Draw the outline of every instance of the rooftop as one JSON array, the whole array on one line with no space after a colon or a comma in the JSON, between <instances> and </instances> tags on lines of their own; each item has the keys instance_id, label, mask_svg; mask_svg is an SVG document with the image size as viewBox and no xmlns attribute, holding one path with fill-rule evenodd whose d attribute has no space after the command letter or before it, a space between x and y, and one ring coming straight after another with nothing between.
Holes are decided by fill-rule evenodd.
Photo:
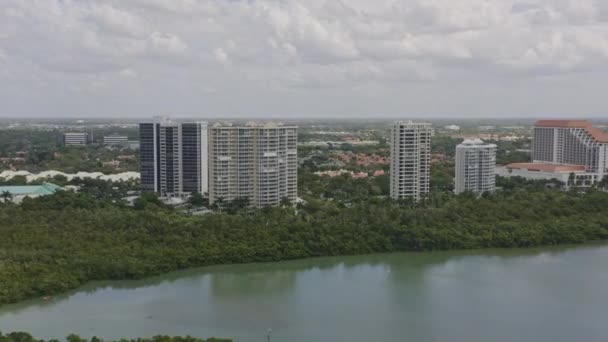
<instances>
[{"instance_id":1,"label":"rooftop","mask_svg":"<svg viewBox=\"0 0 608 342\"><path fill-rule=\"evenodd\" d=\"M458 145L458 148L477 147L496 147L496 145L494 144L489 144L482 142L484 141L478 138L473 138L475 139L465 139L462 143Z\"/></svg>"},{"instance_id":2,"label":"rooftop","mask_svg":"<svg viewBox=\"0 0 608 342\"><path fill-rule=\"evenodd\" d=\"M584 128L596 141L604 143L608 143L608 133L594 127L589 121L583 120L540 120L535 123L535 127L562 128Z\"/></svg>"},{"instance_id":3,"label":"rooftop","mask_svg":"<svg viewBox=\"0 0 608 342\"><path fill-rule=\"evenodd\" d=\"M212 127L215 128L298 128L294 125L286 125L280 122L269 121L267 122L257 122L251 121L244 124L243 125L239 124L236 125L231 122L224 122L220 121L213 124Z\"/></svg>"},{"instance_id":4,"label":"rooftop","mask_svg":"<svg viewBox=\"0 0 608 342\"><path fill-rule=\"evenodd\" d=\"M59 186L52 183L43 183L42 185L22 186L0 186L0 193L7 191L13 195L48 195L52 194L61 189Z\"/></svg>"},{"instance_id":5,"label":"rooftop","mask_svg":"<svg viewBox=\"0 0 608 342\"><path fill-rule=\"evenodd\" d=\"M414 126L431 127L432 125L431 123L425 122L417 122L410 120L406 120L408 121L400 121L396 122L396 125L409 126Z\"/></svg>"},{"instance_id":6,"label":"rooftop","mask_svg":"<svg viewBox=\"0 0 608 342\"><path fill-rule=\"evenodd\" d=\"M547 172L555 173L574 172L585 172L586 170L585 166L579 165L556 164L540 163L513 163L504 166L508 169L521 169L530 171Z\"/></svg>"}]
</instances>

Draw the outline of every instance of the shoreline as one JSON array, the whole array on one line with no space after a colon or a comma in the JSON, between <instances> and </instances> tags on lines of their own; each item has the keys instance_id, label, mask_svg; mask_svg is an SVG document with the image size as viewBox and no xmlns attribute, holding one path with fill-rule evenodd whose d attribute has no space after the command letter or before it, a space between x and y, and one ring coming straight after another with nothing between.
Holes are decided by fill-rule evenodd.
<instances>
[{"instance_id":1,"label":"shoreline","mask_svg":"<svg viewBox=\"0 0 608 342\"><path fill-rule=\"evenodd\" d=\"M125 279L108 279L90 280L78 286L59 293L54 293L43 296L27 298L16 302L0 303L0 316L4 309L12 307L51 304L58 300L62 300L76 293L84 291L95 291L107 288L115 288L111 284L122 283L129 285L139 282L147 282L158 280L153 286L166 281L172 281L186 277L188 272L196 272L204 270L217 271L222 268L229 268L248 267L256 265L268 268L280 264L287 264L308 263L314 261L328 261L339 258L357 258L364 257L389 258L399 255L408 254L414 256L419 256L423 254L432 254L437 257L443 254L450 254L449 257L473 257L477 256L498 257L517 257L549 252L566 252L573 249L588 248L594 248L608 246L608 240L594 240L581 243L572 243L553 245L545 245L522 247L497 247L470 249L433 250L411 251L402 251L324 256L309 257L263 262L233 263L213 264L183 268L161 273L147 275L139 278ZM151 285L143 285L137 286L127 286L127 288L138 288ZM44 300L46 296L52 297L50 300ZM504 251L509 254L513 251L513 255L505 255ZM341 261L335 264L345 262ZM210 274L213 272L205 272Z\"/></svg>"}]
</instances>

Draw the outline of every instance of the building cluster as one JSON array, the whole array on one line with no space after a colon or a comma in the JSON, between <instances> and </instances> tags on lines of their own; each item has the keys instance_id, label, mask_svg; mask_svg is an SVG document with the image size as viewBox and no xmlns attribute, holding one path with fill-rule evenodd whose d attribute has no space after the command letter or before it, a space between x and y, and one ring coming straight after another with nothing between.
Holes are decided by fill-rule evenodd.
<instances>
[{"instance_id":1,"label":"building cluster","mask_svg":"<svg viewBox=\"0 0 608 342\"><path fill-rule=\"evenodd\" d=\"M591 186L602 180L608 173L608 134L593 126L590 122L582 120L541 120L536 122L534 129L532 145L532 163L516 163L497 168L497 174L507 177L518 176L529 179L556 179L569 186L575 185L585 187Z\"/></svg>"},{"instance_id":2,"label":"building cluster","mask_svg":"<svg viewBox=\"0 0 608 342\"><path fill-rule=\"evenodd\" d=\"M471 192L478 195L495 191L495 175L507 177L517 176L535 180L558 180L568 186L589 187L601 181L608 176L608 134L597 128L587 121L579 120L540 120L535 123L531 150L532 163L515 163L496 167L496 144L486 144L479 138L467 139L457 146L455 158L455 193ZM391 197L395 199L409 198L418 201L428 195L430 175L430 146L432 131L430 124L409 122L395 122L391 135Z\"/></svg>"},{"instance_id":3,"label":"building cluster","mask_svg":"<svg viewBox=\"0 0 608 342\"><path fill-rule=\"evenodd\" d=\"M430 170L432 161L431 148L431 142L433 131L430 123L416 123L408 120L407 122L398 122L393 125L391 133L391 161L390 190L392 199L402 199L407 198L417 201L425 198L430 193ZM495 191L496 145L483 143L479 138L472 140L466 140L456 148L455 173L455 193L471 192L478 195Z\"/></svg>"},{"instance_id":4,"label":"building cluster","mask_svg":"<svg viewBox=\"0 0 608 342\"><path fill-rule=\"evenodd\" d=\"M245 200L251 205L257 207L276 206L286 199L292 202L297 201L297 127L273 123L259 124L251 123L240 126L220 122L209 127L206 122L177 123L164 118L158 118L151 122L140 124L140 142L141 180L144 191L155 192L165 197L185 197L193 193L208 194L210 203L233 201L237 199Z\"/></svg>"},{"instance_id":5,"label":"building cluster","mask_svg":"<svg viewBox=\"0 0 608 342\"><path fill-rule=\"evenodd\" d=\"M333 155L332 158L333 160L337 160L345 164L354 163L359 166L363 166L367 167L375 165L390 165L390 158L381 156L376 154L355 153L351 152L340 152Z\"/></svg>"},{"instance_id":6,"label":"building cluster","mask_svg":"<svg viewBox=\"0 0 608 342\"><path fill-rule=\"evenodd\" d=\"M139 148L139 141L130 141L127 136L114 133L103 137L103 145L110 148L114 147L127 148L135 150ZM64 146L82 146L87 145L93 142L93 135L86 132L67 132L63 134L63 140Z\"/></svg>"}]
</instances>

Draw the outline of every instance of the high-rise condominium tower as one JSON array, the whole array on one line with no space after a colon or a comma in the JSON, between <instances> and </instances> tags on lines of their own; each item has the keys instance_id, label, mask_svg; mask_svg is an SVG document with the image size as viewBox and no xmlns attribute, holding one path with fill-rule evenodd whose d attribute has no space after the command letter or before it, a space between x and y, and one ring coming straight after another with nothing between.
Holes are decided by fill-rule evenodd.
<instances>
[{"instance_id":1,"label":"high-rise condominium tower","mask_svg":"<svg viewBox=\"0 0 608 342\"><path fill-rule=\"evenodd\" d=\"M140 157L141 183L144 191L156 192L162 196L174 197L188 195L195 192L203 194L208 192L208 155L207 122L185 123L179 123L173 122L166 118L155 118L154 122L140 123Z\"/></svg>"},{"instance_id":2,"label":"high-rise condominium tower","mask_svg":"<svg viewBox=\"0 0 608 342\"><path fill-rule=\"evenodd\" d=\"M472 192L480 195L486 192L491 192L495 191L495 184L496 152L497 146L493 144L485 144L479 139L475 139L471 140L467 139L456 147L455 168L455 193Z\"/></svg>"},{"instance_id":3,"label":"high-rise condominium tower","mask_svg":"<svg viewBox=\"0 0 608 342\"><path fill-rule=\"evenodd\" d=\"M543 163L573 165L583 165L592 183L601 181L604 176L608 175L608 134L592 126L589 122L582 120L540 120L535 123L532 150L532 158L535 163Z\"/></svg>"},{"instance_id":4,"label":"high-rise condominium tower","mask_svg":"<svg viewBox=\"0 0 608 342\"><path fill-rule=\"evenodd\" d=\"M415 123L411 121L405 122L397 122L393 125L391 135L391 160L390 193L393 199L411 198L415 201L418 201L426 196L430 190L430 170L432 126L428 123Z\"/></svg>"},{"instance_id":5,"label":"high-rise condominium tower","mask_svg":"<svg viewBox=\"0 0 608 342\"><path fill-rule=\"evenodd\" d=\"M251 205L257 207L277 206L284 198L294 203L297 198L297 127L273 123L261 124L250 123L244 126L236 126L218 123L209 128L209 195L211 204L219 200L228 201L236 199L247 199Z\"/></svg>"}]
</instances>

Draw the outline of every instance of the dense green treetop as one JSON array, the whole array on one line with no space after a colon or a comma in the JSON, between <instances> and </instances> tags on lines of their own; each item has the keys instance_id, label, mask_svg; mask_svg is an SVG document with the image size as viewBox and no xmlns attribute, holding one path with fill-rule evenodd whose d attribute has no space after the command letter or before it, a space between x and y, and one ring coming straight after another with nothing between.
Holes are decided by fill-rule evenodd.
<instances>
[{"instance_id":1,"label":"dense green treetop","mask_svg":"<svg viewBox=\"0 0 608 342\"><path fill-rule=\"evenodd\" d=\"M233 340L216 338L202 339L188 336L182 337L158 336L150 338L124 339L117 341L105 341L106 342L230 342ZM16 332L5 334L0 333L0 342L47 342L46 340L36 339L29 334L24 332ZM72 334L66 338L66 342L105 342L103 340L96 337L89 339L82 338L77 335ZM61 342L57 340L48 340L48 342Z\"/></svg>"},{"instance_id":2,"label":"dense green treetop","mask_svg":"<svg viewBox=\"0 0 608 342\"><path fill-rule=\"evenodd\" d=\"M418 251L550 245L608 239L608 193L595 190L584 193L547 189L541 184L521 184L495 194L480 198L467 194L457 196L444 192L435 193L425 202L415 205L407 201L396 202L382 197L361 198L357 201L325 200L308 196L306 204L259 210L239 210L229 207L211 215L185 217L155 202L154 198L137 208L129 208L108 200L98 200L86 193L60 192L50 196L26 200L19 206L9 203L0 206L0 303L6 303L63 292L93 280L112 279L135 279L190 267L220 264L275 261L311 257L401 251Z\"/></svg>"}]
</instances>

